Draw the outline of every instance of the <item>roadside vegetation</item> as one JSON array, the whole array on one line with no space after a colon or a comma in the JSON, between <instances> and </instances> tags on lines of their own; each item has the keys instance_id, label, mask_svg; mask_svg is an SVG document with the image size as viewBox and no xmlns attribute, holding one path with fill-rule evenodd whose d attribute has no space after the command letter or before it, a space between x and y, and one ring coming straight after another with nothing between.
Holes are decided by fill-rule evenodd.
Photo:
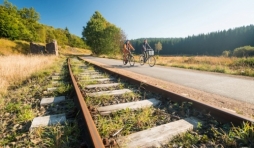
<instances>
[{"instance_id":1,"label":"roadside vegetation","mask_svg":"<svg viewBox=\"0 0 254 148\"><path fill-rule=\"evenodd\" d=\"M156 64L158 65L165 66L174 67L204 71L223 73L235 75L241 75L254 77L254 57L242 58L235 57L213 56L157 56L156 54ZM101 55L98 57L105 58L122 60L122 57L119 55L114 56L112 55ZM137 55L136 54L135 59L137 63L135 64L139 64L138 62L139 56Z\"/></svg>"},{"instance_id":2,"label":"roadside vegetation","mask_svg":"<svg viewBox=\"0 0 254 148\"><path fill-rule=\"evenodd\" d=\"M181 56L175 57L158 56L156 59L158 65L176 67L182 68L199 70L204 71L216 72L230 74L237 75L254 76L254 58L246 58L226 57L221 56L219 57L199 56L194 56L188 57L184 56L180 57Z\"/></svg>"}]
</instances>

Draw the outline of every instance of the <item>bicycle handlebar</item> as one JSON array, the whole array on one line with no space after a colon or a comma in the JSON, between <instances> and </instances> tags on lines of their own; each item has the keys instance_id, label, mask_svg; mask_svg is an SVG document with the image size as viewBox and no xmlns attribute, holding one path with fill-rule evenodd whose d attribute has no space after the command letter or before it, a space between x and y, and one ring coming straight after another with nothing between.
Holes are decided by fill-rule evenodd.
<instances>
[{"instance_id":1,"label":"bicycle handlebar","mask_svg":"<svg viewBox=\"0 0 254 148\"><path fill-rule=\"evenodd\" d=\"M151 49L147 49L146 51L153 51L152 47Z\"/></svg>"}]
</instances>

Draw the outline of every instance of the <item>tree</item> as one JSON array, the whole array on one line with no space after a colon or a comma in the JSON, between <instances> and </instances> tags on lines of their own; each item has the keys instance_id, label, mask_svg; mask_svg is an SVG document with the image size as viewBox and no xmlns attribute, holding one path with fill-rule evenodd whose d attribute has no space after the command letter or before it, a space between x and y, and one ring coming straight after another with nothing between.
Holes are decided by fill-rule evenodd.
<instances>
[{"instance_id":1,"label":"tree","mask_svg":"<svg viewBox=\"0 0 254 148\"><path fill-rule=\"evenodd\" d=\"M222 56L227 57L229 57L231 55L231 51L230 50L226 50L222 52Z\"/></svg>"},{"instance_id":2,"label":"tree","mask_svg":"<svg viewBox=\"0 0 254 148\"><path fill-rule=\"evenodd\" d=\"M234 56L239 57L246 57L246 58L250 56L254 56L254 47L248 46L242 46L244 47L239 47L235 49L234 48L233 54Z\"/></svg>"},{"instance_id":3,"label":"tree","mask_svg":"<svg viewBox=\"0 0 254 148\"><path fill-rule=\"evenodd\" d=\"M82 47L87 48L85 41L83 40L79 37L70 33L67 27L63 29L58 28L56 29L50 26L45 25L38 22L40 18L38 12L33 8L25 8L17 9L17 7L11 4L8 0L4 0L4 4L0 6L0 37L8 38L9 39L14 40L18 39L19 40L23 40L43 43L47 43L52 42L53 39L57 40L59 45L69 45L73 47Z\"/></svg>"},{"instance_id":4,"label":"tree","mask_svg":"<svg viewBox=\"0 0 254 148\"><path fill-rule=\"evenodd\" d=\"M47 29L46 34L46 41L44 42L49 43L56 39L53 28L49 29Z\"/></svg>"},{"instance_id":5,"label":"tree","mask_svg":"<svg viewBox=\"0 0 254 148\"><path fill-rule=\"evenodd\" d=\"M162 50L162 45L159 41L156 45L155 43L155 49L158 53L159 55L159 51Z\"/></svg>"},{"instance_id":6,"label":"tree","mask_svg":"<svg viewBox=\"0 0 254 148\"><path fill-rule=\"evenodd\" d=\"M3 37L8 38L13 40L17 39L21 39L21 36L28 36L29 32L24 25L21 20L18 14L17 13L17 8L7 1L4 1L4 6L0 5L0 37Z\"/></svg>"},{"instance_id":7,"label":"tree","mask_svg":"<svg viewBox=\"0 0 254 148\"><path fill-rule=\"evenodd\" d=\"M106 27L106 21L101 14L97 11L92 15L92 16L90 20L88 22L86 27L83 27L83 33L82 31L83 38L86 40L87 44L91 47L92 52L96 54L100 54L100 49L101 51L103 47L102 44L103 37L102 39L103 31Z\"/></svg>"},{"instance_id":8,"label":"tree","mask_svg":"<svg viewBox=\"0 0 254 148\"><path fill-rule=\"evenodd\" d=\"M249 26L244 26L232 29L214 32L213 32L206 34L201 34L193 36L189 36L184 38L147 38L149 41L150 45L154 46L156 44L160 41L163 46L163 50L158 53L167 55L172 54L179 55L197 55L197 53L201 55L221 55L222 53L225 49L233 51L235 48L245 46L247 45L254 46L254 25L247 25ZM136 39L131 41L132 45L133 43L134 48L140 48L140 47L144 38L139 38L141 39Z\"/></svg>"},{"instance_id":9,"label":"tree","mask_svg":"<svg viewBox=\"0 0 254 148\"><path fill-rule=\"evenodd\" d=\"M114 54L119 53L119 47L121 36L121 30L114 25L112 24L108 26L103 32L103 39L104 37L103 43L103 47L104 45L102 52L104 54Z\"/></svg>"},{"instance_id":10,"label":"tree","mask_svg":"<svg viewBox=\"0 0 254 148\"><path fill-rule=\"evenodd\" d=\"M36 12L34 8L28 8L30 9L26 8L23 8L18 11L22 19L26 20L26 23L37 23L35 22L39 21L40 17L38 12Z\"/></svg>"},{"instance_id":11,"label":"tree","mask_svg":"<svg viewBox=\"0 0 254 148\"><path fill-rule=\"evenodd\" d=\"M91 48L92 52L99 55L100 54L109 54L114 53L117 51L119 51L119 45L122 39L121 32L120 28L119 28L112 24L106 21L106 19L97 11L96 11L88 22L86 27L83 27L83 31L82 34L83 38L86 42Z\"/></svg>"}]
</instances>

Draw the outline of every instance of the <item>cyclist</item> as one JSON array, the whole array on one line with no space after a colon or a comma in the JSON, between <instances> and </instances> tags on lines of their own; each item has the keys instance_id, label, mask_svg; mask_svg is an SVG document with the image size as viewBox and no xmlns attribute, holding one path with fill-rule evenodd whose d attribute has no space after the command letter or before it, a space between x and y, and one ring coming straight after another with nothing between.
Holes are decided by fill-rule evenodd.
<instances>
[{"instance_id":1,"label":"cyclist","mask_svg":"<svg viewBox=\"0 0 254 148\"><path fill-rule=\"evenodd\" d=\"M147 59L147 49L151 49L150 45L147 43L147 39L145 39L142 45L143 49L144 58Z\"/></svg>"},{"instance_id":2,"label":"cyclist","mask_svg":"<svg viewBox=\"0 0 254 148\"><path fill-rule=\"evenodd\" d=\"M127 65L128 60L127 59L127 55L129 54L130 50L134 50L133 51L135 50L131 44L129 40L125 40L127 41L124 43L123 55L124 53L124 60Z\"/></svg>"}]
</instances>

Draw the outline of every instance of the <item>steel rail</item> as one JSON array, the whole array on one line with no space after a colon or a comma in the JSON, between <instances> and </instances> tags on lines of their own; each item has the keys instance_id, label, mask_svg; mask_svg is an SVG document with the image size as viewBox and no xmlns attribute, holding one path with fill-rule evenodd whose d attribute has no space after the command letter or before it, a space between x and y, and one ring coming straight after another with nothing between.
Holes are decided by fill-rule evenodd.
<instances>
[{"instance_id":1,"label":"steel rail","mask_svg":"<svg viewBox=\"0 0 254 148\"><path fill-rule=\"evenodd\" d=\"M91 138L95 148L103 148L105 147L99 134L93 120L89 111L79 88L72 72L70 63L70 59L68 57L68 65L69 71L72 81L73 85L75 89L79 104L81 108L83 116L86 122L88 129L90 133Z\"/></svg>"},{"instance_id":2,"label":"steel rail","mask_svg":"<svg viewBox=\"0 0 254 148\"><path fill-rule=\"evenodd\" d=\"M100 69L102 69L107 72L112 74L117 75L122 78L127 79L129 83L130 82L134 84L139 85L142 83L143 83L142 87L152 92L159 93L163 94L165 97L169 97L171 101L178 102L192 102L192 106L200 111L205 110L216 119L222 122L230 122L237 126L237 125L241 125L244 122L253 122L254 124L254 120L251 119L241 115L232 113L221 109L217 107L203 103L188 97L182 96L165 89L146 83L140 81L123 74L117 73L110 69L106 67L87 61L84 59L80 57L78 58L81 59L91 64Z\"/></svg>"}]
</instances>

